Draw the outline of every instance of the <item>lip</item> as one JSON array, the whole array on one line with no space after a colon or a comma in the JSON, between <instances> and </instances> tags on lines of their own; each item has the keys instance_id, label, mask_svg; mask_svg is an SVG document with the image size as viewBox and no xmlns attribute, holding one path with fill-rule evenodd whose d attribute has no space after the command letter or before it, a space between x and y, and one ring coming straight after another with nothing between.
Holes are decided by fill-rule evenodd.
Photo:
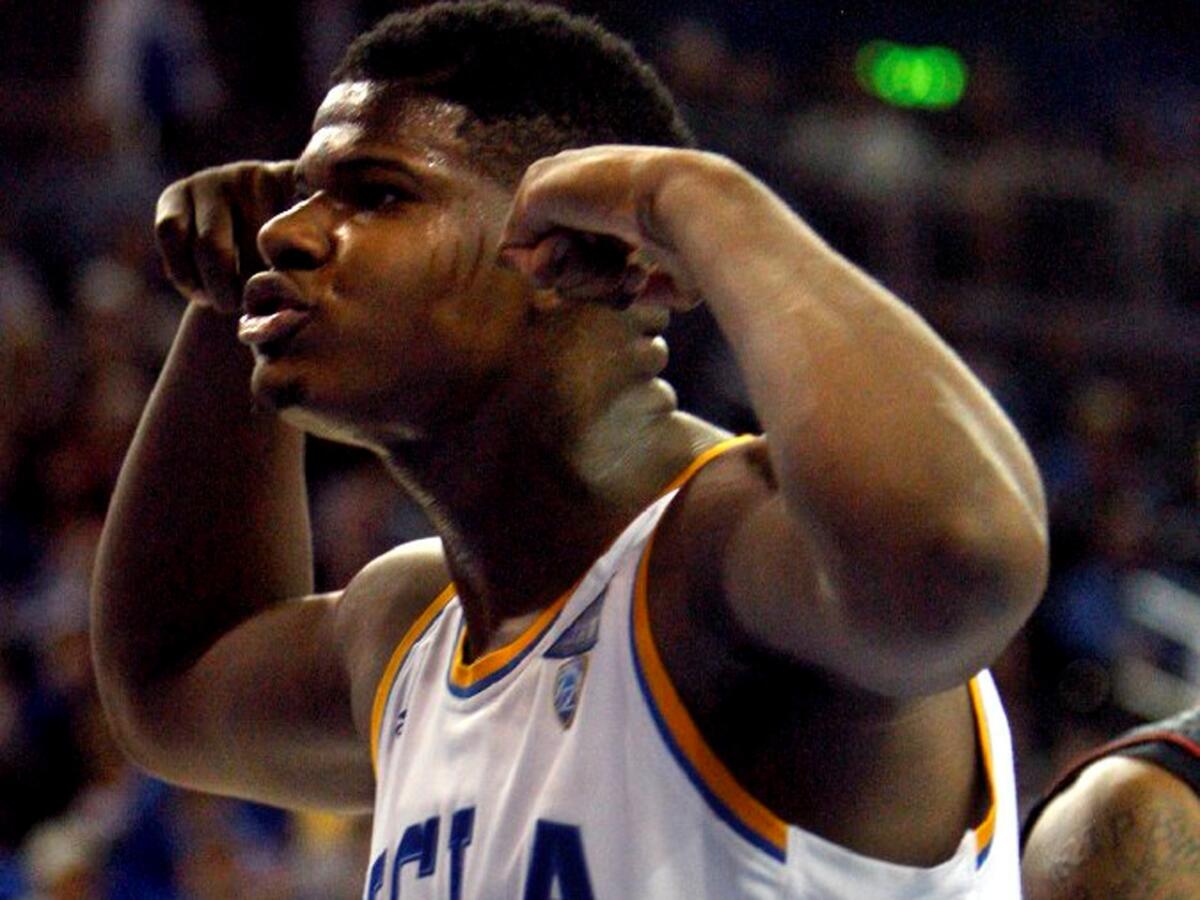
<instances>
[{"instance_id":1,"label":"lip","mask_svg":"<svg viewBox=\"0 0 1200 900\"><path fill-rule=\"evenodd\" d=\"M269 314L284 309L304 310L311 309L313 304L306 300L298 288L290 279L278 272L269 271L255 274L247 282L243 291L243 307L248 315L253 316Z\"/></svg>"},{"instance_id":2,"label":"lip","mask_svg":"<svg viewBox=\"0 0 1200 900\"><path fill-rule=\"evenodd\" d=\"M277 272L263 272L250 277L243 292L244 313L239 319L237 332L239 341L265 352L298 333L310 320L314 311L313 304L306 300L291 281Z\"/></svg>"},{"instance_id":3,"label":"lip","mask_svg":"<svg viewBox=\"0 0 1200 900\"><path fill-rule=\"evenodd\" d=\"M248 313L241 316L238 323L237 334L239 342L262 349L267 345L274 345L298 333L312 317L311 311L288 308L284 308L267 314L252 315Z\"/></svg>"}]
</instances>

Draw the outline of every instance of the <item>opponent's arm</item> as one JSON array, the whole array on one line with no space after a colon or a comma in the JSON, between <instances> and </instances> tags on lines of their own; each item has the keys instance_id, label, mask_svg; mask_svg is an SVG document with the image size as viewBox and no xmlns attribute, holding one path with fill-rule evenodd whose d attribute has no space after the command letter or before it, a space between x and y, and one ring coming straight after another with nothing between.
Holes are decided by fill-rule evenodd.
<instances>
[{"instance_id":1,"label":"opponent's arm","mask_svg":"<svg viewBox=\"0 0 1200 900\"><path fill-rule=\"evenodd\" d=\"M1034 827L1022 856L1022 884L1027 900L1090 900L1200 897L1200 801L1188 786L1153 763L1113 756L1091 765L1069 789L1050 803Z\"/></svg>"},{"instance_id":2,"label":"opponent's arm","mask_svg":"<svg viewBox=\"0 0 1200 900\"><path fill-rule=\"evenodd\" d=\"M714 154L652 148L600 147L560 154L531 166L517 196L507 235L510 260L546 284L564 280L563 270L587 264L553 249L565 232L601 232L639 249L675 283L656 276L642 283L639 300L682 305L695 293L707 301L743 369L755 410L765 426L777 492L745 511L725 546L724 594L736 621L754 640L834 673L855 685L890 696L927 693L959 683L992 659L1026 618L1040 594L1046 573L1046 519L1040 479L1023 441L986 390L917 313L830 248L774 194L738 166Z\"/></svg>"},{"instance_id":3,"label":"opponent's arm","mask_svg":"<svg viewBox=\"0 0 1200 900\"><path fill-rule=\"evenodd\" d=\"M337 650L337 598L298 599L312 592L312 569L303 466L303 436L270 414L253 411L249 392L250 354L234 337L243 279L261 265L252 247L258 226L290 192L290 167L244 164L199 174L169 187L160 200L157 231L169 276L191 301L128 453L109 509L96 564L93 592L93 645L99 689L115 733L134 759L157 774L185 785L283 803L370 805L370 763L350 713L348 676Z\"/></svg>"}]
</instances>

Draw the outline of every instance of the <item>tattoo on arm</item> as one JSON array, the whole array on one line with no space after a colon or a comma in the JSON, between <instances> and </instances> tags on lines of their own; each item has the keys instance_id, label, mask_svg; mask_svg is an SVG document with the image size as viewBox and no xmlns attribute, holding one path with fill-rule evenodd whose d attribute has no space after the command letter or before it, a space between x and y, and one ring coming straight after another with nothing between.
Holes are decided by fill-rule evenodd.
<instances>
[{"instance_id":1,"label":"tattoo on arm","mask_svg":"<svg viewBox=\"0 0 1200 900\"><path fill-rule=\"evenodd\" d=\"M1104 898L1127 898L1133 900L1186 900L1200 895L1200 824L1189 810L1169 798L1148 795L1137 808L1122 807L1089 823L1081 834L1064 843L1049 866L1048 879L1054 886L1054 896L1076 900L1100 900Z\"/></svg>"}]
</instances>

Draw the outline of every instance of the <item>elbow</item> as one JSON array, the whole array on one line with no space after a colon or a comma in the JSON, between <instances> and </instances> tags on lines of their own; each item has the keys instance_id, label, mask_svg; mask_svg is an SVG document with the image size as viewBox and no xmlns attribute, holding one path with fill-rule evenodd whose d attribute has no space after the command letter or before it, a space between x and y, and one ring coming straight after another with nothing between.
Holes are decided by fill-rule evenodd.
<instances>
[{"instance_id":1,"label":"elbow","mask_svg":"<svg viewBox=\"0 0 1200 900\"><path fill-rule=\"evenodd\" d=\"M1049 575L1049 540L1046 513L1039 496L1035 502L1016 497L1007 497L1007 502L982 510L960 511L948 533L947 543L963 571L973 576L964 580L964 590L960 598L969 616L982 628L995 621L1002 639L1000 650L1031 615L1043 595Z\"/></svg>"},{"instance_id":2,"label":"elbow","mask_svg":"<svg viewBox=\"0 0 1200 900\"><path fill-rule=\"evenodd\" d=\"M178 732L179 723L170 719L170 710L174 701L167 695L155 699L101 689L100 698L114 743L131 764L153 777L185 787L201 787L193 779L184 745Z\"/></svg>"},{"instance_id":3,"label":"elbow","mask_svg":"<svg viewBox=\"0 0 1200 900\"><path fill-rule=\"evenodd\" d=\"M113 741L130 762L149 773L164 778L169 778L164 762L164 735L169 732L164 728L165 704L161 699L156 700L156 688L127 673L94 644L93 649L93 663L98 695Z\"/></svg>"},{"instance_id":4,"label":"elbow","mask_svg":"<svg viewBox=\"0 0 1200 900\"><path fill-rule=\"evenodd\" d=\"M171 708L164 680L145 663L151 655L145 645L131 637L137 633L131 623L116 613L119 604L103 580L98 575L93 582L91 594L91 661L98 696L113 742L132 763L153 774L162 776L163 736L167 733L162 722Z\"/></svg>"},{"instance_id":5,"label":"elbow","mask_svg":"<svg viewBox=\"0 0 1200 900\"><path fill-rule=\"evenodd\" d=\"M98 694L113 741L129 761L148 772L155 773L153 744L150 738L151 730L147 726L148 713L143 702L117 678L104 674L104 670L97 660L96 675Z\"/></svg>"},{"instance_id":6,"label":"elbow","mask_svg":"<svg viewBox=\"0 0 1200 900\"><path fill-rule=\"evenodd\" d=\"M983 529L971 523L965 534L961 528L950 530L931 543L918 566L921 575L910 583L909 608L915 612L908 624L909 645L922 648L913 657L919 661L920 679L934 679L936 687L948 687L970 677L996 660L1034 611L1044 592L1049 572L1049 551L1046 530L1029 524L1012 523Z\"/></svg>"},{"instance_id":7,"label":"elbow","mask_svg":"<svg viewBox=\"0 0 1200 900\"><path fill-rule=\"evenodd\" d=\"M915 563L921 576L909 586L917 591L909 599L919 608L926 608L930 621L923 623L935 634L942 634L946 640L994 646L993 656L998 654L1033 612L1044 591L1049 573L1049 540L1044 510L1016 492L1005 492L988 503L957 503L938 516L929 517L934 524L924 535Z\"/></svg>"},{"instance_id":8,"label":"elbow","mask_svg":"<svg viewBox=\"0 0 1200 900\"><path fill-rule=\"evenodd\" d=\"M994 662L1032 613L1044 590L1048 573L1048 546L1044 528L982 529L975 523L926 534L919 543L885 553L871 575L860 568L859 596L875 598L857 607L854 625L866 654L859 656L857 666L865 667L858 685L886 695L900 697L930 694L957 686Z\"/></svg>"}]
</instances>

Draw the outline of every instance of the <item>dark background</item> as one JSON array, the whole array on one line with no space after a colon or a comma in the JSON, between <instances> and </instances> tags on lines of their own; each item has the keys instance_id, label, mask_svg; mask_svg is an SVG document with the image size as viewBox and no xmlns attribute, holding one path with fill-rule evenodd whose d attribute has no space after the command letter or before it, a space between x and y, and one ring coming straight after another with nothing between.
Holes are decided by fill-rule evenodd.
<instances>
[{"instance_id":1,"label":"dark background","mask_svg":"<svg viewBox=\"0 0 1200 900\"><path fill-rule=\"evenodd\" d=\"M1051 503L1053 572L1045 603L995 668L1012 720L1024 806L1071 755L1128 725L1197 703L1200 650L1200 397L1200 90L1194 2L947 3L569 2L627 36L665 74L705 146L730 154L764 178L840 249L910 301L974 367L1024 431L1042 467ZM42 891L46 897L357 897L367 824L327 816L293 815L174 790L134 772L113 748L95 699L87 648L87 574L113 479L182 307L159 273L149 227L158 190L193 168L244 157L282 158L299 152L329 69L352 34L401 3L0 0L0 681L0 899ZM338 587L370 556L426 527L373 463L340 449L314 443L310 468L321 587ZM854 50L870 39L952 46L970 68L963 102L939 112L895 109L864 93L853 77ZM738 431L755 427L731 363L703 311L673 325L671 374L685 405Z\"/></svg>"}]
</instances>

